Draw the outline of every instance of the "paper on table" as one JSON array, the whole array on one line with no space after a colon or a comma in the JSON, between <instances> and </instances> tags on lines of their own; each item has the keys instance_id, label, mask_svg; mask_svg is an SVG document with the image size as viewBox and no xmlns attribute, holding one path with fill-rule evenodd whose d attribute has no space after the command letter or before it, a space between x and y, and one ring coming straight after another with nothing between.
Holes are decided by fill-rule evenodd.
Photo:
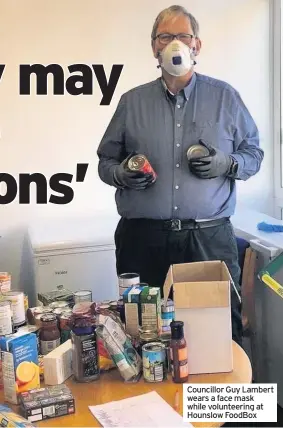
<instances>
[{"instance_id":1,"label":"paper on table","mask_svg":"<svg viewBox=\"0 0 283 428\"><path fill-rule=\"evenodd\" d=\"M192 427L191 423L185 423L182 417L159 395L154 391L152 392L122 400L109 402L105 404L93 406L88 406L91 412L102 425L104 427Z\"/></svg>"}]
</instances>

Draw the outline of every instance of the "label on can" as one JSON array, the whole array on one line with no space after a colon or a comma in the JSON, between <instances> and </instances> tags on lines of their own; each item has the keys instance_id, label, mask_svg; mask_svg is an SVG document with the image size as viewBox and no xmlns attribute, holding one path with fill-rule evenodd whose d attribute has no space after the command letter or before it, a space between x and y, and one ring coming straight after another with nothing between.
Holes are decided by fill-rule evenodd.
<instances>
[{"instance_id":1,"label":"label on can","mask_svg":"<svg viewBox=\"0 0 283 428\"><path fill-rule=\"evenodd\" d=\"M157 342L154 342L143 345L142 349L143 369L143 375L145 380L149 382L162 382L166 377L166 352L165 345L161 343Z\"/></svg>"},{"instance_id":2,"label":"label on can","mask_svg":"<svg viewBox=\"0 0 283 428\"><path fill-rule=\"evenodd\" d=\"M6 335L11 334L13 333L12 316L12 311L10 302L2 302L0 305L0 335Z\"/></svg>"},{"instance_id":3,"label":"label on can","mask_svg":"<svg viewBox=\"0 0 283 428\"><path fill-rule=\"evenodd\" d=\"M24 324L26 320L25 312L24 295L22 292L8 292L6 293L5 294L5 298L9 301L11 302L12 311L13 315L13 321L15 326L18 326Z\"/></svg>"},{"instance_id":4,"label":"label on can","mask_svg":"<svg viewBox=\"0 0 283 428\"><path fill-rule=\"evenodd\" d=\"M40 341L40 347L41 353L42 355L46 355L55 349L60 345L60 338L52 341Z\"/></svg>"}]
</instances>

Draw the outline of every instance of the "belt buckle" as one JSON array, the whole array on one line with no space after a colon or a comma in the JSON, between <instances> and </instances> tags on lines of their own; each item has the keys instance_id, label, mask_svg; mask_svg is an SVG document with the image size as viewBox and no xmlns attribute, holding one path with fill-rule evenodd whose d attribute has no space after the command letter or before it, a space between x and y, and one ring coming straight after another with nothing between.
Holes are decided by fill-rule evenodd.
<instances>
[{"instance_id":1,"label":"belt buckle","mask_svg":"<svg viewBox=\"0 0 283 428\"><path fill-rule=\"evenodd\" d=\"M173 219L172 221L171 219L171 230L174 231L180 231L181 229L181 220L177 219Z\"/></svg>"}]
</instances>

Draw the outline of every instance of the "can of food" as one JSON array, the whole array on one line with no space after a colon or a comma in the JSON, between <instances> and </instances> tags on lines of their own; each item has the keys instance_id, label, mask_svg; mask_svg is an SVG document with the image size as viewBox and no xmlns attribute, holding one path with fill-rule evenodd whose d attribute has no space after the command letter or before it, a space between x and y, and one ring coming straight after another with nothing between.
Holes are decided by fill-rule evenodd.
<instances>
[{"instance_id":1,"label":"can of food","mask_svg":"<svg viewBox=\"0 0 283 428\"><path fill-rule=\"evenodd\" d=\"M165 352L166 356L165 361L165 369L167 374L171 374L171 366L170 353L170 349L171 335L169 334L160 338L160 341L164 344L165 348Z\"/></svg>"},{"instance_id":2,"label":"can of food","mask_svg":"<svg viewBox=\"0 0 283 428\"><path fill-rule=\"evenodd\" d=\"M147 158L143 155L139 154L135 155L129 159L128 163L128 167L130 171L135 171L133 172L139 171L145 173L143 174L148 174L148 173L152 174L154 178L153 181L154 182L156 181L157 175Z\"/></svg>"},{"instance_id":3,"label":"can of food","mask_svg":"<svg viewBox=\"0 0 283 428\"><path fill-rule=\"evenodd\" d=\"M13 314L10 301L4 301L0 302L0 336L3 336L8 335L13 333Z\"/></svg>"},{"instance_id":4,"label":"can of food","mask_svg":"<svg viewBox=\"0 0 283 428\"><path fill-rule=\"evenodd\" d=\"M15 327L20 326L26 323L25 307L24 300L24 292L10 291L5 293L4 294L5 299L11 302L11 304L13 315L13 323Z\"/></svg>"},{"instance_id":5,"label":"can of food","mask_svg":"<svg viewBox=\"0 0 283 428\"><path fill-rule=\"evenodd\" d=\"M162 300L161 305L161 312L162 326L161 330L162 334L171 332L170 324L174 319L175 313L174 308L174 304L173 300L169 299L168 299L166 303L166 306L164 300Z\"/></svg>"},{"instance_id":6,"label":"can of food","mask_svg":"<svg viewBox=\"0 0 283 428\"><path fill-rule=\"evenodd\" d=\"M161 382L166 379L167 374L166 371L166 354L165 345L160 342L153 342L143 345L142 349L143 371L143 376L146 382Z\"/></svg>"},{"instance_id":7,"label":"can of food","mask_svg":"<svg viewBox=\"0 0 283 428\"><path fill-rule=\"evenodd\" d=\"M7 292L11 290L11 275L7 272L0 272L0 292L3 293Z\"/></svg>"},{"instance_id":8,"label":"can of food","mask_svg":"<svg viewBox=\"0 0 283 428\"><path fill-rule=\"evenodd\" d=\"M92 300L92 291L88 290L81 290L74 293L74 300L75 304L76 304L83 301L91 302Z\"/></svg>"},{"instance_id":9,"label":"can of food","mask_svg":"<svg viewBox=\"0 0 283 428\"><path fill-rule=\"evenodd\" d=\"M139 284L140 282L140 278L139 274L135 273L124 273L118 276L119 294L119 299L121 299L123 298L123 294L130 286Z\"/></svg>"},{"instance_id":10,"label":"can of food","mask_svg":"<svg viewBox=\"0 0 283 428\"><path fill-rule=\"evenodd\" d=\"M68 302L64 301L55 301L57 302L52 302L49 306L49 308L54 309L60 308L61 309L68 308L69 306Z\"/></svg>"},{"instance_id":11,"label":"can of food","mask_svg":"<svg viewBox=\"0 0 283 428\"><path fill-rule=\"evenodd\" d=\"M187 156L188 160L201 157L208 156L210 153L207 147L203 146L199 144L195 144L190 147L189 148L187 151Z\"/></svg>"},{"instance_id":12,"label":"can of food","mask_svg":"<svg viewBox=\"0 0 283 428\"><path fill-rule=\"evenodd\" d=\"M70 339L71 333L71 325L72 315L70 314L63 313L60 317L60 328L61 340L61 344L65 342L69 339Z\"/></svg>"}]
</instances>

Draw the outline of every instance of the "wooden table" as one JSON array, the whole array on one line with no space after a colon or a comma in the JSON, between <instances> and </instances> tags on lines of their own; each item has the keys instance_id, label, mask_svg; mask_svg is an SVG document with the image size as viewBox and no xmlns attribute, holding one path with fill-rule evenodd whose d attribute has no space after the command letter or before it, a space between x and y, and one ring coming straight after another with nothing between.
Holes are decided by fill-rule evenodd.
<instances>
[{"instance_id":1,"label":"wooden table","mask_svg":"<svg viewBox=\"0 0 283 428\"><path fill-rule=\"evenodd\" d=\"M66 385L70 388L75 398L76 410L76 414L35 423L40 427L97 427L101 426L91 413L88 406L106 403L112 401L127 398L149 392L154 390L173 407L174 403L175 391L180 390L180 407L179 412L182 416L183 385L172 383L171 379L161 383L146 383L141 379L137 384L124 383L117 369L101 375L100 380L87 384L81 384L75 383L70 379L66 381ZM233 341L234 370L230 373L202 375L191 375L188 383L251 383L252 379L252 371L249 359L245 352ZM222 423L192 423L196 427L219 427Z\"/></svg>"}]
</instances>

